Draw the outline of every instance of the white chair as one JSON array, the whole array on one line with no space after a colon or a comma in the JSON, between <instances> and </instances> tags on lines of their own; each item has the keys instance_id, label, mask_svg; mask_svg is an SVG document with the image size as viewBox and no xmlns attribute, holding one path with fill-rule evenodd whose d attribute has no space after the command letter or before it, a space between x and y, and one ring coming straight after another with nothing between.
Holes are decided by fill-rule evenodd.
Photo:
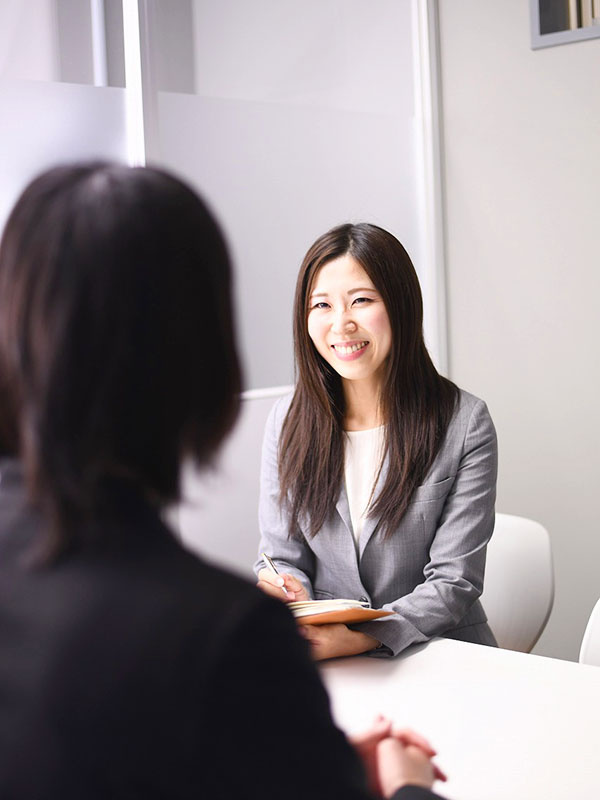
<instances>
[{"instance_id":1,"label":"white chair","mask_svg":"<svg viewBox=\"0 0 600 800\"><path fill-rule=\"evenodd\" d=\"M554 601L554 577L550 539L547 531L539 522L518 516L497 513L494 535L488 546L484 589L481 600L491 628L501 648L525 652L531 651L546 626Z\"/></svg>"},{"instance_id":2,"label":"white chair","mask_svg":"<svg viewBox=\"0 0 600 800\"><path fill-rule=\"evenodd\" d=\"M579 655L579 662L585 664L600 666L600 598L596 603L589 618L584 634Z\"/></svg>"}]
</instances>

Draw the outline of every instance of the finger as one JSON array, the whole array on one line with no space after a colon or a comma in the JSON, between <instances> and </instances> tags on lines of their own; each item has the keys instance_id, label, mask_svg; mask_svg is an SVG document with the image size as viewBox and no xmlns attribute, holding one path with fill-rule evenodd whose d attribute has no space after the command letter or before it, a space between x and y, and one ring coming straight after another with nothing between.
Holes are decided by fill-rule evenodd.
<instances>
[{"instance_id":1,"label":"finger","mask_svg":"<svg viewBox=\"0 0 600 800\"><path fill-rule=\"evenodd\" d=\"M299 625L298 629L302 636L306 638L311 640L316 641L322 638L323 631L320 629L324 626L320 626L307 624L305 625Z\"/></svg>"},{"instance_id":2,"label":"finger","mask_svg":"<svg viewBox=\"0 0 600 800\"><path fill-rule=\"evenodd\" d=\"M261 569L258 574L258 580L266 582L282 590L288 601L299 599L308 599L308 595L301 582L294 576L288 573L276 574L271 571L266 569Z\"/></svg>"},{"instance_id":3,"label":"finger","mask_svg":"<svg viewBox=\"0 0 600 800\"><path fill-rule=\"evenodd\" d=\"M393 728L393 736L406 745L412 745L417 746L426 751L436 752L428 740L421 734L409 728Z\"/></svg>"},{"instance_id":4,"label":"finger","mask_svg":"<svg viewBox=\"0 0 600 800\"><path fill-rule=\"evenodd\" d=\"M283 591L281 586L274 585L271 581L259 580L257 583L257 587L267 594L277 599L285 602L289 602L295 600L295 593L290 591L286 595Z\"/></svg>"},{"instance_id":5,"label":"finger","mask_svg":"<svg viewBox=\"0 0 600 800\"><path fill-rule=\"evenodd\" d=\"M381 739L386 738L390 735L391 729L391 721L386 719L380 714L374 721L368 729L360 733L353 735L350 740L355 746L360 748L373 746L378 743Z\"/></svg>"},{"instance_id":6,"label":"finger","mask_svg":"<svg viewBox=\"0 0 600 800\"><path fill-rule=\"evenodd\" d=\"M258 581L270 584L274 586L280 587L284 586L284 580L283 576L274 573L269 570L265 569L261 569L258 574Z\"/></svg>"},{"instance_id":7,"label":"finger","mask_svg":"<svg viewBox=\"0 0 600 800\"><path fill-rule=\"evenodd\" d=\"M383 730L391 731L392 725L392 721L388 718L381 714L377 714L374 718L369 728L365 731L365 735L373 733L377 733L377 734Z\"/></svg>"},{"instance_id":8,"label":"finger","mask_svg":"<svg viewBox=\"0 0 600 800\"><path fill-rule=\"evenodd\" d=\"M421 751L426 756L427 756L430 760L435 753L425 738L413 731L407 729L405 733L412 735L414 739L412 742L401 742L407 747L414 747ZM431 767L433 771L434 778L443 782L447 782L447 775L438 765L431 761ZM421 744L417 741L415 740L421 740Z\"/></svg>"},{"instance_id":9,"label":"finger","mask_svg":"<svg viewBox=\"0 0 600 800\"><path fill-rule=\"evenodd\" d=\"M410 744L410 745L405 746L405 752L416 764L420 764L421 768L427 772L428 772L431 782L433 782L435 774L435 766L430 758L420 746Z\"/></svg>"},{"instance_id":10,"label":"finger","mask_svg":"<svg viewBox=\"0 0 600 800\"><path fill-rule=\"evenodd\" d=\"M411 729L403 729L393 728L393 736L405 746L415 746L419 748L430 757L432 757L437 754L437 752L425 737Z\"/></svg>"},{"instance_id":11,"label":"finger","mask_svg":"<svg viewBox=\"0 0 600 800\"><path fill-rule=\"evenodd\" d=\"M386 797L391 797L398 788L408 785L415 785L430 788L434 781L434 769L429 759L420 747L412 746L404 746L400 740L395 737L390 737L382 741L377 747L377 756L378 772L382 793Z\"/></svg>"},{"instance_id":12,"label":"finger","mask_svg":"<svg viewBox=\"0 0 600 800\"><path fill-rule=\"evenodd\" d=\"M292 575L288 573L282 573L279 577L283 579L284 583L283 583L288 591L292 591L297 593L303 590L303 586L299 579Z\"/></svg>"}]
</instances>

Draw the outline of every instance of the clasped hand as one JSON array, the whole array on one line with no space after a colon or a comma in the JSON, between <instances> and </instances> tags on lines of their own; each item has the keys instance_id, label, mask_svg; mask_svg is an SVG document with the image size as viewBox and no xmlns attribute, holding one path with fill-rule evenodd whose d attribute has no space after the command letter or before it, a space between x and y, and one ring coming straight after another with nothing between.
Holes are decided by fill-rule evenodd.
<instances>
[{"instance_id":1,"label":"clasped hand","mask_svg":"<svg viewBox=\"0 0 600 800\"><path fill-rule=\"evenodd\" d=\"M430 788L435 780L446 781L446 775L432 760L436 752L425 738L410 729L398 729L393 727L391 721L379 715L371 727L365 732L349 739L362 761L366 771L371 792L377 796L389 797L402 786L415 785Z\"/></svg>"}]
</instances>

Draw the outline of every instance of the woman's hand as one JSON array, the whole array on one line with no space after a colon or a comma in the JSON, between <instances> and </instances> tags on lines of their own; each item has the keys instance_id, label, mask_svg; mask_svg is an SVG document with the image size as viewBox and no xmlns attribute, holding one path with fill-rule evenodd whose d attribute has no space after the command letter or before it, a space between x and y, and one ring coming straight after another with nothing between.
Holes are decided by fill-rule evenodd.
<instances>
[{"instance_id":1,"label":"woman's hand","mask_svg":"<svg viewBox=\"0 0 600 800\"><path fill-rule=\"evenodd\" d=\"M309 642L313 658L317 661L330 658L360 654L376 648L379 644L378 640L366 634L349 629L344 623L331 623L320 625L299 625L299 631Z\"/></svg>"},{"instance_id":2,"label":"woman's hand","mask_svg":"<svg viewBox=\"0 0 600 800\"><path fill-rule=\"evenodd\" d=\"M431 760L436 753L429 743L424 737L409 729L393 729L391 721L379 714L371 727L363 733L351 737L350 741L362 761L366 771L370 790L375 795L388 797L403 785L412 784L430 787L435 779L446 781L446 776ZM392 744L384 744L387 740L391 740Z\"/></svg>"},{"instance_id":3,"label":"woman's hand","mask_svg":"<svg viewBox=\"0 0 600 800\"><path fill-rule=\"evenodd\" d=\"M276 598L285 602L300 601L311 600L306 590L299 580L290 574L275 574L267 569L262 569L258 574L257 586L266 593ZM284 593L283 588L287 589L287 595Z\"/></svg>"},{"instance_id":4,"label":"woman's hand","mask_svg":"<svg viewBox=\"0 0 600 800\"><path fill-rule=\"evenodd\" d=\"M376 760L378 777L381 795L386 798L390 797L400 788L407 785L421 786L430 789L436 777L435 768L430 758L421 748L414 745L406 745L392 736L384 739L377 745Z\"/></svg>"},{"instance_id":5,"label":"woman's hand","mask_svg":"<svg viewBox=\"0 0 600 800\"><path fill-rule=\"evenodd\" d=\"M406 747L412 746L418 748L431 760L438 752L433 748L426 738L411 729L406 729L392 728L392 737L398 741ZM437 765L432 763L434 780L447 781L447 776Z\"/></svg>"},{"instance_id":6,"label":"woman's hand","mask_svg":"<svg viewBox=\"0 0 600 800\"><path fill-rule=\"evenodd\" d=\"M381 796L381 789L378 764L378 746L381 741L391 735L392 723L380 714L375 720L369 729L360 734L350 737L349 741L353 746L362 762L366 773L370 792L377 797Z\"/></svg>"}]
</instances>

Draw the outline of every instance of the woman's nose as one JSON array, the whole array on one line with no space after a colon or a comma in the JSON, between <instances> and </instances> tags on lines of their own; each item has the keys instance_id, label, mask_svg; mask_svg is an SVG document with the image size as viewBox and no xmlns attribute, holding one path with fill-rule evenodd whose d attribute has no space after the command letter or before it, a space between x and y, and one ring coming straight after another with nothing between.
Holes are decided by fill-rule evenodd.
<instances>
[{"instance_id":1,"label":"woman's nose","mask_svg":"<svg viewBox=\"0 0 600 800\"><path fill-rule=\"evenodd\" d=\"M332 332L341 334L356 329L356 324L353 319L351 313L348 309L344 309L336 312L333 321L332 328Z\"/></svg>"}]
</instances>

